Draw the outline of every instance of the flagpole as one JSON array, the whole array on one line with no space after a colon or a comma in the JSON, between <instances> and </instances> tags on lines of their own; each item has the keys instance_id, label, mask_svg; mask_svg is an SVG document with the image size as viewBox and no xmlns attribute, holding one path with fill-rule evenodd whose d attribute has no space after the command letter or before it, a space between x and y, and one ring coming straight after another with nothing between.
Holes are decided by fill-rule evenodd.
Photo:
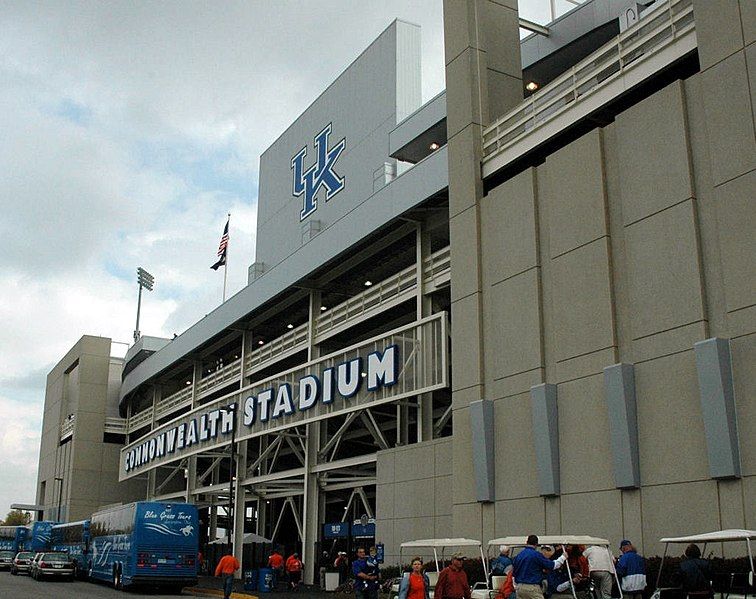
<instances>
[{"instance_id":1,"label":"flagpole","mask_svg":"<svg viewBox=\"0 0 756 599\"><path fill-rule=\"evenodd\" d=\"M228 250L228 246L230 242L230 213L228 213L228 221L227 221L229 232L229 237L226 246L226 253L225 257L224 270L223 293L222 298L222 303L224 303L226 299L227 272L228 266L228 256L229 252Z\"/></svg>"}]
</instances>

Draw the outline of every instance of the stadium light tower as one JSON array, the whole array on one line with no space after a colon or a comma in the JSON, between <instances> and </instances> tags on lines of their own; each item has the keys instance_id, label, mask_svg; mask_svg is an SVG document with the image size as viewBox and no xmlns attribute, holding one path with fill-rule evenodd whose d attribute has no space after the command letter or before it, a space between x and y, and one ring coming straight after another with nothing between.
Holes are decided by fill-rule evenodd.
<instances>
[{"instance_id":1,"label":"stadium light tower","mask_svg":"<svg viewBox=\"0 0 756 599\"><path fill-rule=\"evenodd\" d=\"M134 333L134 342L137 342L141 335L139 328L140 314L142 293L142 289L145 288L149 291L153 291L154 281L154 277L148 272L141 267L138 267L137 271L139 288L137 314L136 321L136 325Z\"/></svg>"}]
</instances>

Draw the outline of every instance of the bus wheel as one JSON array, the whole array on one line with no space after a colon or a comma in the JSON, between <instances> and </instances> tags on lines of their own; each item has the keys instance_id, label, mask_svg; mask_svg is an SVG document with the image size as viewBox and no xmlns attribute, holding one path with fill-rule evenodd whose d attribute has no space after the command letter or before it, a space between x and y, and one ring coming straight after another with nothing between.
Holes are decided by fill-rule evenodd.
<instances>
[{"instance_id":1,"label":"bus wheel","mask_svg":"<svg viewBox=\"0 0 756 599\"><path fill-rule=\"evenodd\" d=\"M114 570L114 579L113 584L115 589L119 591L123 591L123 586L122 573L120 567L116 566Z\"/></svg>"}]
</instances>

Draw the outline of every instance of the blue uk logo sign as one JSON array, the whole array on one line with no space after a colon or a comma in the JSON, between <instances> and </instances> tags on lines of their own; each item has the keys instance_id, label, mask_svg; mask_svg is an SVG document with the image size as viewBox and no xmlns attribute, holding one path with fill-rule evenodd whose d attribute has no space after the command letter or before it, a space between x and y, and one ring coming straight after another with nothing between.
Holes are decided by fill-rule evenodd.
<instances>
[{"instance_id":1,"label":"blue uk logo sign","mask_svg":"<svg viewBox=\"0 0 756 599\"><path fill-rule=\"evenodd\" d=\"M336 162L346 147L346 138L342 139L329 150L329 139L332 129L332 123L330 123L313 139L316 153L316 162L306 170L304 170L304 159L307 154L307 146L303 147L291 160L291 167L293 171L293 183L292 192L295 197L303 196L303 207L300 213L300 221L304 220L317 209L317 196L321 189L325 189L325 201L329 200L345 188L345 178L338 175L334 169Z\"/></svg>"}]
</instances>

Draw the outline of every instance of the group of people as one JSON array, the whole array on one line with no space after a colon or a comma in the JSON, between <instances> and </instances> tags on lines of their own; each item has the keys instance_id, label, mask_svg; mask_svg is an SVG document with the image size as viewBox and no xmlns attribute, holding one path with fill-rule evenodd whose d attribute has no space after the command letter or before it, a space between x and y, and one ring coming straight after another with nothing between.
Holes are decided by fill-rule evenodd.
<instances>
[{"instance_id":1,"label":"group of people","mask_svg":"<svg viewBox=\"0 0 756 599\"><path fill-rule=\"evenodd\" d=\"M622 540L619 546L620 555L616 560L605 547L577 545L570 545L558 547L540 546L537 535L528 535L526 546L511 559L509 546L501 546L499 556L490 563L491 576L505 577L498 590L499 599L549 599L554 593L569 593L572 586L579 599L584 595L589 596L591 583L599 599L611 599L614 574L619 579L623 597L630 599L641 599L646 586L645 561L629 540ZM692 544L685 549L685 558L680 565L681 586L687 597L704 599L711 596L710 581L711 573L708 561L702 558L699 546ZM355 599L377 599L380 586L380 573L376 549L359 547L351 566ZM471 599L471 588L463 566L466 556L460 552L452 556L450 564L440 572L434 591L434 599ZM412 557L410 574L401 579L398 599L430 599L430 579L424 571L422 557ZM286 575L290 589L297 590L301 582L303 564L295 551L285 561L282 554L275 550L269 555L268 564L281 580ZM226 599L230 596L234 572L240 568L238 560L230 554L221 559L215 571L216 576L224 576L224 591ZM346 574L348 563L345 552L339 552L333 566Z\"/></svg>"},{"instance_id":2,"label":"group of people","mask_svg":"<svg viewBox=\"0 0 756 599\"><path fill-rule=\"evenodd\" d=\"M298 552L293 552L285 561L283 555L275 548L271 553L268 559L268 567L274 571L276 583L281 580L286 580L289 590L298 591L302 581L303 563L300 558Z\"/></svg>"},{"instance_id":3,"label":"group of people","mask_svg":"<svg viewBox=\"0 0 756 599\"><path fill-rule=\"evenodd\" d=\"M559 548L540 546L537 535L530 535L527 539L527 545L513 560L509 556L509 547L500 546L500 556L490 564L492 576L505 576L504 582L500 584L499 595L504 599L545 599L556 593L567 593L574 587L576 596L590 595L590 588L593 584L599 599L611 599L613 580L616 571L624 595L631 599L641 599L641 595L646 586L645 562L628 539L620 543L620 557L616 561L606 547L577 545L570 545Z\"/></svg>"}]
</instances>

